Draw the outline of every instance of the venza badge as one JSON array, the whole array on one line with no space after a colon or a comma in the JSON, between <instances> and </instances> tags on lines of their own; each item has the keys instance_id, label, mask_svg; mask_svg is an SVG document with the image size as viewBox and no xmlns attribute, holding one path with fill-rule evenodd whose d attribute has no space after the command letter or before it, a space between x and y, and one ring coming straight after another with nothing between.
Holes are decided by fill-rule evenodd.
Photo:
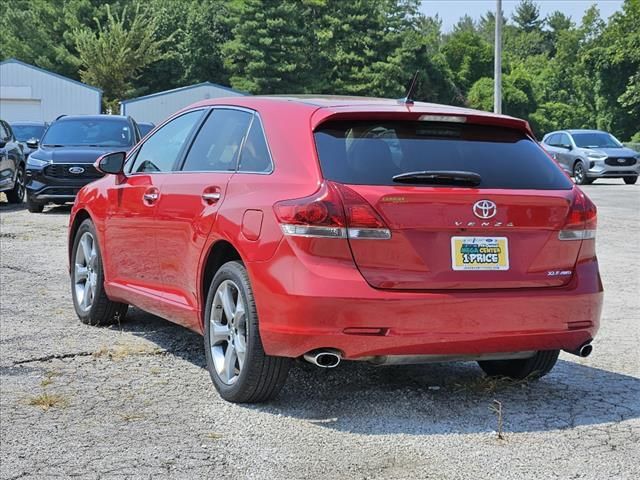
<instances>
[{"instance_id":1,"label":"venza badge","mask_svg":"<svg viewBox=\"0 0 640 480\"><path fill-rule=\"evenodd\" d=\"M484 219L488 219L492 218L496 215L497 211L497 207L495 203L489 200L480 200L473 205L473 213L479 218Z\"/></svg>"}]
</instances>

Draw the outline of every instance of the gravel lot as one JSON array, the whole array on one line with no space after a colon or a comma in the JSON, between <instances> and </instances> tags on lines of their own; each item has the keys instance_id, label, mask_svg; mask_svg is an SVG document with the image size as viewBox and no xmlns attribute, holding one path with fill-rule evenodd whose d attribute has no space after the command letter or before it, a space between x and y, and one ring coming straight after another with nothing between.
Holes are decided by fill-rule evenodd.
<instances>
[{"instance_id":1,"label":"gravel lot","mask_svg":"<svg viewBox=\"0 0 640 480\"><path fill-rule=\"evenodd\" d=\"M0 339L0 478L87 478L94 479L217 478L286 479L309 478L399 479L526 478L603 479L640 477L640 248L640 186L628 186L616 181L584 188L599 207L598 251L606 292L602 327L592 356L585 360L563 353L555 370L541 381L529 384L487 381L474 363L379 368L348 362L329 372L302 363L293 368L286 387L276 401L262 406L237 406L220 401L206 373L201 337L134 308L120 328L94 328L78 323L71 303L65 253L69 208L52 208L39 215L1 204ZM505 438L499 439L495 400L502 404Z\"/></svg>"}]
</instances>

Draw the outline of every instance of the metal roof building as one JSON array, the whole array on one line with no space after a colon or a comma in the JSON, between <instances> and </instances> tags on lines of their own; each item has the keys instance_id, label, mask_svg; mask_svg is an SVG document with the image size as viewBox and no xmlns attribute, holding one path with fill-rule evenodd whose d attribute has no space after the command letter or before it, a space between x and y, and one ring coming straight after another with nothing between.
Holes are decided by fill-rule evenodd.
<instances>
[{"instance_id":1,"label":"metal roof building","mask_svg":"<svg viewBox=\"0 0 640 480\"><path fill-rule=\"evenodd\" d=\"M230 88L209 82L187 86L126 100L120 102L120 114L132 116L137 122L149 122L158 124L175 112L195 102L207 99L214 98L245 95L244 93Z\"/></svg>"},{"instance_id":2,"label":"metal roof building","mask_svg":"<svg viewBox=\"0 0 640 480\"><path fill-rule=\"evenodd\" d=\"M101 110L102 90L32 65L11 58L0 63L0 117L4 120L11 122L16 121L54 121L59 115L94 114L99 114Z\"/></svg>"}]
</instances>

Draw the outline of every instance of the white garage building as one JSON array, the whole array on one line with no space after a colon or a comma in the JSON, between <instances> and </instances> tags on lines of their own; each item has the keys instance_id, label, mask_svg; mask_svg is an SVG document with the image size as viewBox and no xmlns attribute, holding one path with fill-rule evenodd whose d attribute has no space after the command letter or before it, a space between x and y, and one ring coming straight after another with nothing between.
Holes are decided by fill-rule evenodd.
<instances>
[{"instance_id":1,"label":"white garage building","mask_svg":"<svg viewBox=\"0 0 640 480\"><path fill-rule=\"evenodd\" d=\"M102 90L62 76L35 66L27 64L14 58L0 62L0 118L9 122L20 121L54 121L59 115L94 114L99 114L101 110Z\"/></svg>"},{"instance_id":2,"label":"white garage building","mask_svg":"<svg viewBox=\"0 0 640 480\"><path fill-rule=\"evenodd\" d=\"M231 88L208 82L177 88L131 99L120 101L120 114L132 116L137 122L148 122L158 124L175 112L191 104L205 99L245 95L244 93Z\"/></svg>"}]
</instances>

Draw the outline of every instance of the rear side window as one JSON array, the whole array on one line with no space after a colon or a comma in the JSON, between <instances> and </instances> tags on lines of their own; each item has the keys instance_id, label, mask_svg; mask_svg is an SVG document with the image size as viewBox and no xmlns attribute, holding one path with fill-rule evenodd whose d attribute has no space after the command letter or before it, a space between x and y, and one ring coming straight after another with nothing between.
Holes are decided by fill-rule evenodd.
<instances>
[{"instance_id":1,"label":"rear side window","mask_svg":"<svg viewBox=\"0 0 640 480\"><path fill-rule=\"evenodd\" d=\"M329 122L322 125L315 132L316 145L323 174L326 179L348 184L385 185L401 185L393 181L393 176L408 172L431 171L465 171L479 174L481 178L478 188L534 189L572 189L572 183L536 143L519 131L498 127L466 124L436 123L408 121L392 122L351 121L347 122Z\"/></svg>"},{"instance_id":2,"label":"rear side window","mask_svg":"<svg viewBox=\"0 0 640 480\"><path fill-rule=\"evenodd\" d=\"M228 109L214 109L198 133L189 151L183 167L183 171L235 171L240 148L252 118L252 114L244 111Z\"/></svg>"},{"instance_id":3,"label":"rear side window","mask_svg":"<svg viewBox=\"0 0 640 480\"><path fill-rule=\"evenodd\" d=\"M255 115L241 153L239 167L239 171L249 173L268 173L273 170L270 154L266 143L265 136L259 117Z\"/></svg>"}]
</instances>

